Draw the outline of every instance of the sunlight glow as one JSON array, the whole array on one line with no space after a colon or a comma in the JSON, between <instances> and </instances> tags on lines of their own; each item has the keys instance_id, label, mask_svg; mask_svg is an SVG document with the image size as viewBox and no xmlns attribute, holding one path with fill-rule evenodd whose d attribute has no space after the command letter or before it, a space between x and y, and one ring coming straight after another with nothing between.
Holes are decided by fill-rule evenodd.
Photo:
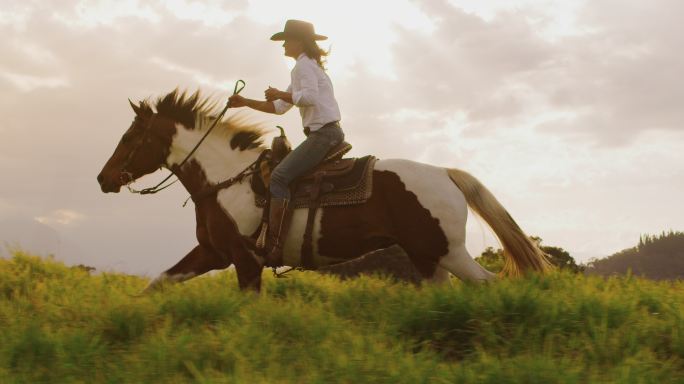
<instances>
[{"instance_id":1,"label":"sunlight glow","mask_svg":"<svg viewBox=\"0 0 684 384\"><path fill-rule=\"evenodd\" d=\"M311 0L303 0L283 2L276 2L264 0L250 1L247 16L256 21L274 26L276 32L282 29L285 21L290 18L301 19L312 22L318 33L328 36L329 40L323 41L320 45L325 49L331 48L332 54L329 67L330 73L337 78L349 76L357 63L365 67L375 75L392 78L394 74L390 49L392 44L397 41L396 31L398 27L429 33L433 27L431 20L419 10L415 4L406 0L391 1L391 12L388 12L389 3L358 0L348 0L343 3L331 4L327 2Z\"/></svg>"}]
</instances>

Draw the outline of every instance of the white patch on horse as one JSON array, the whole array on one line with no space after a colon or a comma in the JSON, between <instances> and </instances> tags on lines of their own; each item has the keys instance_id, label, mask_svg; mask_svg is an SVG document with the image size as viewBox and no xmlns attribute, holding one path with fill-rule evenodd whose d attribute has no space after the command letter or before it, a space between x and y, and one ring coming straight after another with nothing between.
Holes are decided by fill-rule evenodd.
<instances>
[{"instance_id":1,"label":"white patch on horse","mask_svg":"<svg viewBox=\"0 0 684 384\"><path fill-rule=\"evenodd\" d=\"M474 261L465 248L465 229L468 212L467 203L463 194L450 179L445 168L425 164L402 159L389 159L376 162L375 169L381 171L390 171L398 175L408 191L415 194L421 206L428 210L433 217L439 220L439 224L448 241L448 253L440 259L438 268L444 268L463 280L490 280L494 275ZM435 281L444 281L444 273L441 271L436 273Z\"/></svg>"},{"instance_id":2,"label":"white patch on horse","mask_svg":"<svg viewBox=\"0 0 684 384\"><path fill-rule=\"evenodd\" d=\"M292 217L291 227L283 248L283 252L284 264L292 266L302 266L301 254L301 250L304 240L304 234L309 212L308 208L294 209ZM319 259L317 242L320 237L320 223L322 215L322 209L318 209L314 218L314 224L312 232L312 247L315 265L325 265L326 263Z\"/></svg>"},{"instance_id":3,"label":"white patch on horse","mask_svg":"<svg viewBox=\"0 0 684 384\"><path fill-rule=\"evenodd\" d=\"M232 133L212 132L205 140L200 148L194 153L193 158L202 168L209 183L216 184L235 176L256 160L259 155L259 150L232 150L229 145ZM236 224L241 234L250 235L256 230L261 218L261 209L255 206L254 195L247 177L242 183L238 183L217 193L217 198L221 207L226 211ZM171 149L167 162L169 166L180 163L201 138L205 131L201 129L190 130L181 124L176 124L177 132L173 138Z\"/></svg>"}]
</instances>

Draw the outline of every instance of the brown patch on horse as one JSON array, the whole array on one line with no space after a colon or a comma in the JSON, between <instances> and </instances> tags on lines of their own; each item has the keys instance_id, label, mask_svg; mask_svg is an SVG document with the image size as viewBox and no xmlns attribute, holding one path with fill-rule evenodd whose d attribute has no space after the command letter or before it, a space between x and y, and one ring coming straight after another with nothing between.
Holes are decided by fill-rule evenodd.
<instances>
[{"instance_id":1,"label":"brown patch on horse","mask_svg":"<svg viewBox=\"0 0 684 384\"><path fill-rule=\"evenodd\" d=\"M242 151L249 149L259 148L263 145L262 134L261 132L251 131L237 131L232 137L230 141L230 147L233 149L239 148Z\"/></svg>"},{"instance_id":2,"label":"brown patch on horse","mask_svg":"<svg viewBox=\"0 0 684 384\"><path fill-rule=\"evenodd\" d=\"M415 194L409 191L396 173L388 171L374 171L373 184L373 193L368 201L364 204L340 207L327 207L323 209L321 224L321 236L318 241L318 252L322 256L344 259L352 259L374 250L397 244L402 247L423 277L432 277L440 258L448 253L448 241L437 219L425 208L420 204Z\"/></svg>"}]
</instances>

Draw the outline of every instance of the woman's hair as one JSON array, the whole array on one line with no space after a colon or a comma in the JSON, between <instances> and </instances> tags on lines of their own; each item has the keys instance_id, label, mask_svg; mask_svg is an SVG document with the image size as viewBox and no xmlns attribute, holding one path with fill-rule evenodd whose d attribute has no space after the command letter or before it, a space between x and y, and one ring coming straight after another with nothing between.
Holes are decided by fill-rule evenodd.
<instances>
[{"instance_id":1,"label":"woman's hair","mask_svg":"<svg viewBox=\"0 0 684 384\"><path fill-rule=\"evenodd\" d=\"M316 60L316 61L321 69L325 70L326 58L330 53L330 50L326 51L319 47L315 40L303 40L304 51L309 58Z\"/></svg>"}]
</instances>

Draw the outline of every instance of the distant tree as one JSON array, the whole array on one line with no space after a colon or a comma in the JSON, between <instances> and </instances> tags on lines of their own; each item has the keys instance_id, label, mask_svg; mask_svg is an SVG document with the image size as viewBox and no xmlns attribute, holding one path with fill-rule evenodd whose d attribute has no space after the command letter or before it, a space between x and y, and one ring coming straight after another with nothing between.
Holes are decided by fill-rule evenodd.
<instances>
[{"instance_id":1,"label":"distant tree","mask_svg":"<svg viewBox=\"0 0 684 384\"><path fill-rule=\"evenodd\" d=\"M573 257L566 251L562 248L553 246L547 246L541 245L542 241L541 237L532 236L531 240L535 242L548 256L550 262L558 268L568 270L577 273L584 271L584 267L580 265L577 265ZM494 272L498 272L503 268L504 262L503 250L501 248L495 249L492 247L487 247L480 256L475 258L476 261L486 268Z\"/></svg>"},{"instance_id":2,"label":"distant tree","mask_svg":"<svg viewBox=\"0 0 684 384\"><path fill-rule=\"evenodd\" d=\"M88 273L90 273L97 270L96 269L95 267L94 267L82 264L80 264L70 267L74 269L79 269L84 271Z\"/></svg>"},{"instance_id":3,"label":"distant tree","mask_svg":"<svg viewBox=\"0 0 684 384\"><path fill-rule=\"evenodd\" d=\"M572 256L566 251L562 248L553 246L546 246L542 245L542 238L534 236L530 238L536 242L539 247L548 255L550 260L556 267L574 272L575 273L584 272L584 267L577 264Z\"/></svg>"},{"instance_id":4,"label":"distant tree","mask_svg":"<svg viewBox=\"0 0 684 384\"><path fill-rule=\"evenodd\" d=\"M480 256L474 259L485 268L493 272L499 272L503 269L504 263L503 249L495 249L492 247L487 247Z\"/></svg>"}]
</instances>

